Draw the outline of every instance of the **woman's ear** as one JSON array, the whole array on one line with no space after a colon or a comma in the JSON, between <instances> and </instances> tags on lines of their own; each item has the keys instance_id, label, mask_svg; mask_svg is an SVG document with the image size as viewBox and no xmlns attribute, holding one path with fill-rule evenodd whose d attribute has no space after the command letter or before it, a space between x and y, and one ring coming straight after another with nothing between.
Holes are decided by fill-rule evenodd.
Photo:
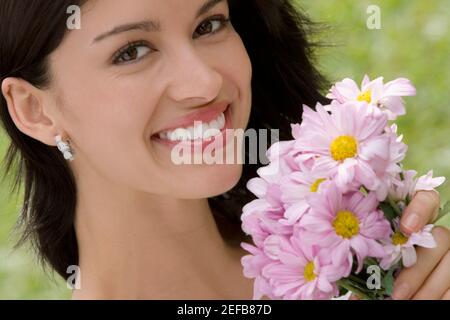
<instances>
[{"instance_id":1,"label":"woman's ear","mask_svg":"<svg viewBox=\"0 0 450 320\"><path fill-rule=\"evenodd\" d=\"M55 146L54 137L56 131L55 122L49 113L50 108L46 108L44 101L45 101L44 92L23 79L10 77L3 80L1 87L2 93L5 98L10 116L17 127L21 132L45 144Z\"/></svg>"}]
</instances>

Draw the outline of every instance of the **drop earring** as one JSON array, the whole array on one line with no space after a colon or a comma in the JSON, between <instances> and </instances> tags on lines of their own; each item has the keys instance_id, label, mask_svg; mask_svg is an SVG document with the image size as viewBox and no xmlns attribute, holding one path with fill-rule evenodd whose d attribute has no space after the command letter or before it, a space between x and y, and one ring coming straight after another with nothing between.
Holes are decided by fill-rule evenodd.
<instances>
[{"instance_id":1,"label":"drop earring","mask_svg":"<svg viewBox=\"0 0 450 320\"><path fill-rule=\"evenodd\" d=\"M74 154L72 149L70 146L69 141L63 141L61 136L59 135L55 136L55 138L57 145L58 149L63 153L64 159L71 161L75 160L74 159Z\"/></svg>"}]
</instances>

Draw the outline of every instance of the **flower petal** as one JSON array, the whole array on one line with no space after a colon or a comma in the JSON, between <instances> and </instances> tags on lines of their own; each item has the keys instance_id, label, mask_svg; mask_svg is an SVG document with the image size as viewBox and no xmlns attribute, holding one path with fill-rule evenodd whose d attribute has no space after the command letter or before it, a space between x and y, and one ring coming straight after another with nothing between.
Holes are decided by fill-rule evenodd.
<instances>
[{"instance_id":1,"label":"flower petal","mask_svg":"<svg viewBox=\"0 0 450 320\"><path fill-rule=\"evenodd\" d=\"M416 251L414 247L408 247L402 249L402 261L404 266L406 267L410 267L414 265L416 263L417 259Z\"/></svg>"}]
</instances>

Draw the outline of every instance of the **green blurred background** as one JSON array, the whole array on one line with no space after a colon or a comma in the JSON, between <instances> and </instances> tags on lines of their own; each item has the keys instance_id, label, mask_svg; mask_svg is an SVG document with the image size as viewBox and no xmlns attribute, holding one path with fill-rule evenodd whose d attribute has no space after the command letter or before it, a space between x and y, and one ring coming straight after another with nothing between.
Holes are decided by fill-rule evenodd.
<instances>
[{"instance_id":1,"label":"green blurred background","mask_svg":"<svg viewBox=\"0 0 450 320\"><path fill-rule=\"evenodd\" d=\"M410 146L404 167L417 170L421 176L432 168L436 176L450 177L450 128L449 124L450 112L450 9L448 0L392 0L374 1L346 0L296 0L313 20L328 25L317 38L329 46L320 49L318 64L323 73L333 82L349 76L359 83L366 72L371 78L384 76L386 81L402 76L411 79L418 91L417 97L406 98L408 114L398 121L400 133L405 134L405 142ZM61 279L42 270L31 251L24 247L14 251L11 249L18 237L12 232L20 206L21 196L11 196L8 191L9 186L7 181L0 184L0 299L70 299L70 291ZM381 30L369 30L365 24L369 15L366 12L368 5L378 5L381 10ZM9 141L0 131L0 157L2 160ZM448 183L439 189L443 201L450 199L450 188ZM450 216L439 222L450 227Z\"/></svg>"}]
</instances>

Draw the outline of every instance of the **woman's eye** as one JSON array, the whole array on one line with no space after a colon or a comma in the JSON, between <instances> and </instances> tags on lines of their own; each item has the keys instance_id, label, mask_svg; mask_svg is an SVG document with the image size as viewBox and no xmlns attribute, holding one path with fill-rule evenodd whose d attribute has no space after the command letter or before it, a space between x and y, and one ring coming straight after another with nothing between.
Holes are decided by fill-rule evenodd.
<instances>
[{"instance_id":1,"label":"woman's eye","mask_svg":"<svg viewBox=\"0 0 450 320\"><path fill-rule=\"evenodd\" d=\"M119 50L114 56L113 61L114 64L126 64L131 62L140 60L141 59L151 51L152 51L148 46L148 45L140 43L131 43L124 47L125 48Z\"/></svg>"},{"instance_id":2,"label":"woman's eye","mask_svg":"<svg viewBox=\"0 0 450 320\"><path fill-rule=\"evenodd\" d=\"M225 18L225 16L219 16L217 17L213 17L206 20L199 25L194 33L194 38L197 38L205 35L212 34L219 32L221 30L229 23L230 19Z\"/></svg>"}]
</instances>

